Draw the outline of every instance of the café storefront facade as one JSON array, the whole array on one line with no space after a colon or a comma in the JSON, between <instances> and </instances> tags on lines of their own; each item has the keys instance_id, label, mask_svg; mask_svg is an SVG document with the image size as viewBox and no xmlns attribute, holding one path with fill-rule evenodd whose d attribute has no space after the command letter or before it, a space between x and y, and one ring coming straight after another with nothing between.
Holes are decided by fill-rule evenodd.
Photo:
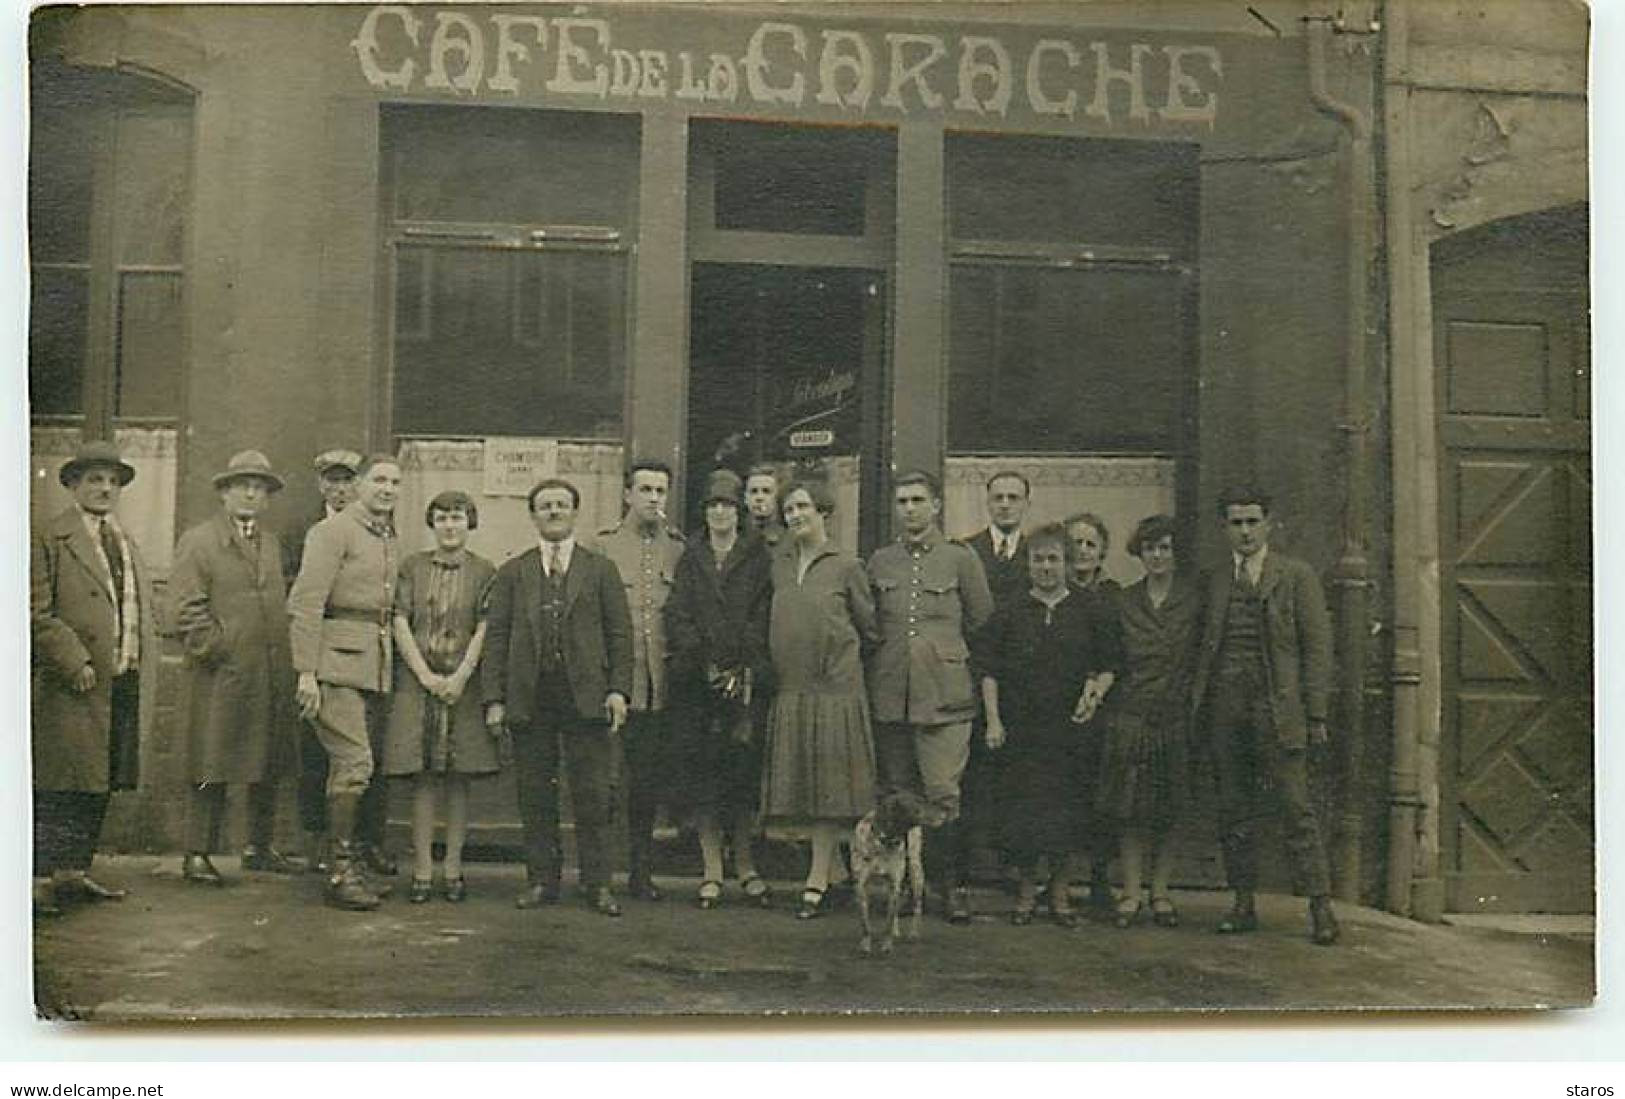
<instances>
[{"instance_id":1,"label":"caf\u00e9 storefront facade","mask_svg":"<svg viewBox=\"0 0 1625 1099\"><path fill-rule=\"evenodd\" d=\"M1122 544L1136 519L1160 510L1180 515L1194 557L1220 545L1206 504L1225 482L1258 479L1275 493L1283 544L1321 569L1342 624L1340 716L1361 732L1335 763L1349 779L1331 814L1344 895L1382 900L1391 715L1381 576L1391 566L1384 323L1372 127L1379 77L1377 16L1336 22L1300 3L1152 5L403 5L42 12L33 31L35 130L68 138L35 144L31 377L37 511L57 504L48 473L82 431L114 432L139 466L134 527L162 572L176 533L214 507L209 477L233 451L255 445L293 476L277 507L288 517L316 505L308 456L334 445L399 453L406 473L403 532L426 543L415 517L436 490L460 486L481 502L475 549L498 561L529 543L522 493L543 472L558 471L582 487L585 530L617 521L621 465L630 455L663 457L679 472L673 519L694 519L694 487L715 464L785 463L828 478L838 492L837 537L863 552L888 537L887 476L906 467L943 473L950 534L977 529L986 475L1013 466L1031 478L1035 521L1092 509L1113 527L1112 573L1135 577ZM130 819L131 843L162 846L163 811L149 807ZM155 774L175 775L173 734L159 733Z\"/></svg>"}]
</instances>

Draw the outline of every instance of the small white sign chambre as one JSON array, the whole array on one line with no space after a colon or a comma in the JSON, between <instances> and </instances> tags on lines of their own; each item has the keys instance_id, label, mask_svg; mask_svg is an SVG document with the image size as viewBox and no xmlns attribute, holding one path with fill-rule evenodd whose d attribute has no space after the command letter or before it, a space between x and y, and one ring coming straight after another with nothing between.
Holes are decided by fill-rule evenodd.
<instances>
[{"instance_id":1,"label":"small white sign chambre","mask_svg":"<svg viewBox=\"0 0 1625 1099\"><path fill-rule=\"evenodd\" d=\"M555 438L489 437L484 439L483 493L488 496L525 496L538 481L556 475L559 441Z\"/></svg>"}]
</instances>

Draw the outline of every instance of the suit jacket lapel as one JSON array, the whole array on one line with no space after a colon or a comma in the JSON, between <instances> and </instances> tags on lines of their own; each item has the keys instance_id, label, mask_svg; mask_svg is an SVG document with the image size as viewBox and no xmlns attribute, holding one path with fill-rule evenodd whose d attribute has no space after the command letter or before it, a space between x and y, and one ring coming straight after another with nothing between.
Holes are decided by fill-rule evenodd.
<instances>
[{"instance_id":1,"label":"suit jacket lapel","mask_svg":"<svg viewBox=\"0 0 1625 1099\"><path fill-rule=\"evenodd\" d=\"M1272 554L1266 554L1260 571L1259 584L1259 592L1261 600L1268 600L1273 590L1280 581L1281 575L1276 557Z\"/></svg>"},{"instance_id":2,"label":"suit jacket lapel","mask_svg":"<svg viewBox=\"0 0 1625 1099\"><path fill-rule=\"evenodd\" d=\"M571 554L569 566L566 573L563 612L563 617L568 617L575 601L585 583L585 573L591 566L587 559L588 553L578 543Z\"/></svg>"},{"instance_id":3,"label":"suit jacket lapel","mask_svg":"<svg viewBox=\"0 0 1625 1099\"><path fill-rule=\"evenodd\" d=\"M116 602L117 597L112 590L111 576L77 510L71 509L63 515L58 532L65 536L66 546L70 554L94 579L106 594Z\"/></svg>"},{"instance_id":4,"label":"suit jacket lapel","mask_svg":"<svg viewBox=\"0 0 1625 1099\"><path fill-rule=\"evenodd\" d=\"M543 570L540 548L533 548L521 557L519 566L521 594L533 638L539 639L542 633L541 616Z\"/></svg>"}]
</instances>

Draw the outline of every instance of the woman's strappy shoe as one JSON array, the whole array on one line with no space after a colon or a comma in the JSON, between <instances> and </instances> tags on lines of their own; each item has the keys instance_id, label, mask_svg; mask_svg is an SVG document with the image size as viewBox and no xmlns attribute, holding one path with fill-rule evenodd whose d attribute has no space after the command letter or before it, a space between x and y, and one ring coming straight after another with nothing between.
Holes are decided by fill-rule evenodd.
<instances>
[{"instance_id":1,"label":"woman's strappy shoe","mask_svg":"<svg viewBox=\"0 0 1625 1099\"><path fill-rule=\"evenodd\" d=\"M1170 898L1164 895L1152 897L1150 906L1153 922L1158 926L1168 928L1178 927L1179 921L1177 910Z\"/></svg>"},{"instance_id":2,"label":"woman's strappy shoe","mask_svg":"<svg viewBox=\"0 0 1625 1099\"><path fill-rule=\"evenodd\" d=\"M1143 914L1145 907L1143 900L1136 898L1124 898L1115 905L1114 924L1118 929L1126 929L1139 922Z\"/></svg>"},{"instance_id":3,"label":"woman's strappy shoe","mask_svg":"<svg viewBox=\"0 0 1625 1099\"><path fill-rule=\"evenodd\" d=\"M767 908L771 906L771 886L759 875L753 873L741 879L740 884L743 893L746 899L762 908Z\"/></svg>"}]
</instances>

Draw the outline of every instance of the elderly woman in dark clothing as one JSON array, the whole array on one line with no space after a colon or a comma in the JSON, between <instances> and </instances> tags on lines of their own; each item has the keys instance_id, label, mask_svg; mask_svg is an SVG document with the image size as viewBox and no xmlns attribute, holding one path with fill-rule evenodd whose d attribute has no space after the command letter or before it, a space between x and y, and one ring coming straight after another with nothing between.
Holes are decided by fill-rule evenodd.
<instances>
[{"instance_id":1,"label":"elderly woman in dark clothing","mask_svg":"<svg viewBox=\"0 0 1625 1099\"><path fill-rule=\"evenodd\" d=\"M1124 591L1118 599L1124 651L1123 669L1113 689L1105 718L1107 733L1095 810L1119 827L1124 891L1117 908L1116 925L1127 928L1141 916L1147 904L1141 895L1143 863L1148 852L1151 860L1150 911L1157 925L1177 926L1177 912L1168 894L1172 854L1167 839L1187 795L1187 733L1188 695L1202 619L1200 589L1176 572L1175 521L1168 515L1154 515L1140 522L1127 548L1143 563L1147 576Z\"/></svg>"},{"instance_id":2,"label":"elderly woman in dark clothing","mask_svg":"<svg viewBox=\"0 0 1625 1099\"><path fill-rule=\"evenodd\" d=\"M758 534L741 526L741 478L725 468L709 475L704 504L705 528L692 534L676 567L672 591L664 607L668 662L680 770L673 794L674 807L692 810L702 852L703 878L696 900L700 908L711 909L720 902L724 872L723 823L729 827L736 871L746 898L765 907L770 888L755 870L752 848L760 790L761 736L768 700L766 626L772 591L768 550Z\"/></svg>"},{"instance_id":3,"label":"elderly woman in dark clothing","mask_svg":"<svg viewBox=\"0 0 1625 1099\"><path fill-rule=\"evenodd\" d=\"M499 770L497 744L486 727L478 692L467 690L482 654L486 630L485 601L496 568L488 561L467 549L468 534L479 525L476 504L465 492L445 491L430 500L424 519L434 533L435 547L405 558L399 567L393 625L397 656L393 698L382 762L384 774L414 779L412 823L415 864L409 901L422 904L432 897L436 794L443 786L446 822L442 893L447 901L458 902L467 897L461 862L467 827L470 778Z\"/></svg>"},{"instance_id":4,"label":"elderly woman in dark clothing","mask_svg":"<svg viewBox=\"0 0 1625 1099\"><path fill-rule=\"evenodd\" d=\"M1066 887L1077 851L1086 846L1090 832L1089 801L1092 730L1086 727L1105 697L1122 654L1116 618L1108 604L1082 596L1069 588L1070 544L1064 527L1050 524L1031 533L1026 541L1031 589L999 609L980 639L979 652L988 746L1001 754L999 801L1004 808L1001 836L1006 853L1020 875L1012 922L1022 926L1032 921L1037 899L1035 871L1045 857L1051 867L1050 906L1055 921L1067 927L1077 923Z\"/></svg>"},{"instance_id":5,"label":"elderly woman in dark clothing","mask_svg":"<svg viewBox=\"0 0 1625 1099\"><path fill-rule=\"evenodd\" d=\"M1115 600L1122 590L1118 582L1105 574L1104 565L1111 540L1110 531L1103 519L1095 513L1084 511L1068 517L1064 523L1071 553L1067 584L1075 591L1099 603L1103 613L1115 612ZM1115 839L1102 820L1088 838L1087 846L1090 876L1089 907L1094 915L1103 919L1113 917L1115 901L1109 882L1109 863ZM1097 753L1086 762L1091 784L1088 793L1092 802L1097 795L1100 761ZM1099 749L1105 736L1097 727L1089 743L1091 750Z\"/></svg>"}]
</instances>

